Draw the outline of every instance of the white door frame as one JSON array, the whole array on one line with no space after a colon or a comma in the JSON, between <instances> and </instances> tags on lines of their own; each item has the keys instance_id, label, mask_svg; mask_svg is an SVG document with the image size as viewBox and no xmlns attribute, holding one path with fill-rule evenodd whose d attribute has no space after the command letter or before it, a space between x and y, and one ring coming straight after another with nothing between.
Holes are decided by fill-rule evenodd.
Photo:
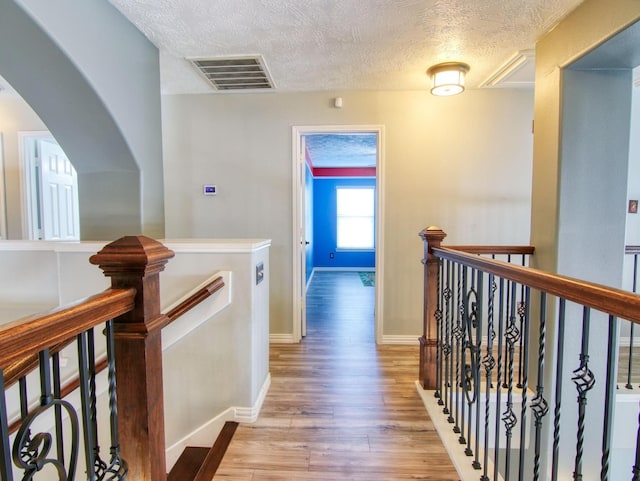
<instances>
[{"instance_id":1,"label":"white door frame","mask_svg":"<svg viewBox=\"0 0 640 481\"><path fill-rule=\"evenodd\" d=\"M309 134L349 132L360 133L377 133L376 198L376 225L375 240L376 246L375 255L376 271L375 294L375 330L376 342L380 344L383 340L383 312L384 248L384 164L384 125L324 125L322 126L292 126L292 194L293 230L292 234L293 252L293 329L292 342L300 342L302 334L301 301L299 293L303 292L302 287L305 280L301 278L301 257L305 244L304 233L305 227L302 223L303 216L301 210L305 207L302 202L305 168L304 163L300 161L299 154L301 147L301 136Z\"/></svg>"}]
</instances>

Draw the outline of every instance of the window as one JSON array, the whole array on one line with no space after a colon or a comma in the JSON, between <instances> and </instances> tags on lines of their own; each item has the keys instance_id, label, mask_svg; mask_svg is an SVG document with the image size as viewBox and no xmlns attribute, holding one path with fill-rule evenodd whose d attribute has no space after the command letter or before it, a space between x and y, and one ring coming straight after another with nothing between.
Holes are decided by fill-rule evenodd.
<instances>
[{"instance_id":1,"label":"window","mask_svg":"<svg viewBox=\"0 0 640 481\"><path fill-rule=\"evenodd\" d=\"M368 187L364 188L337 188L337 249L374 249L374 235L375 207L374 202L375 196L373 187Z\"/></svg>"}]
</instances>

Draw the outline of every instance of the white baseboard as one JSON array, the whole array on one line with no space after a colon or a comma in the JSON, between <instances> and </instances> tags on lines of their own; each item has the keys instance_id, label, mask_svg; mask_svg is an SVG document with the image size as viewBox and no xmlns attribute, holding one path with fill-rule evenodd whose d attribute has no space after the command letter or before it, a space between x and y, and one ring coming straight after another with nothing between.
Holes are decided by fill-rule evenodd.
<instances>
[{"instance_id":1,"label":"white baseboard","mask_svg":"<svg viewBox=\"0 0 640 481\"><path fill-rule=\"evenodd\" d=\"M234 408L235 412L234 420L243 423L252 423L257 420L261 409L271 384L271 378L270 373L268 373L265 381L262 386L255 403L252 407L247 408L239 407Z\"/></svg>"},{"instance_id":2,"label":"white baseboard","mask_svg":"<svg viewBox=\"0 0 640 481\"><path fill-rule=\"evenodd\" d=\"M169 472L187 446L211 447L217 438L224 425L228 421L234 421L242 423L250 423L256 421L271 383L271 378L269 373L268 373L255 403L252 407L230 407L212 418L201 426L173 444L166 449L166 460L167 472Z\"/></svg>"},{"instance_id":3,"label":"white baseboard","mask_svg":"<svg viewBox=\"0 0 640 481\"><path fill-rule=\"evenodd\" d=\"M287 344L298 343L298 341L294 339L294 338L293 334L270 334L269 337L269 342L272 344Z\"/></svg>"},{"instance_id":4,"label":"white baseboard","mask_svg":"<svg viewBox=\"0 0 640 481\"><path fill-rule=\"evenodd\" d=\"M419 345L419 335L383 335L382 337L381 344L409 345Z\"/></svg>"}]
</instances>

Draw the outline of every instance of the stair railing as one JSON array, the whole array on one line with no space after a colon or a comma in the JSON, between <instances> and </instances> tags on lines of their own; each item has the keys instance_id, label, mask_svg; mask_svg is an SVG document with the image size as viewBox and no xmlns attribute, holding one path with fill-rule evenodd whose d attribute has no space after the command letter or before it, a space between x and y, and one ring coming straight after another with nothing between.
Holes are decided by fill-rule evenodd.
<instances>
[{"instance_id":1,"label":"stair railing","mask_svg":"<svg viewBox=\"0 0 640 481\"><path fill-rule=\"evenodd\" d=\"M113 319L134 309L135 289L111 289L66 307L54 310L42 316L33 316L0 326L0 413L0 428L2 435L0 462L0 476L3 481L14 480L12 463L22 474L21 479L29 479L37 472L48 469L59 479L75 479L82 436L87 470L86 479L125 479L128 465L121 459L117 428L118 422L115 365L113 353L114 327ZM107 457L99 449L97 437L95 377L96 368L94 327L103 327L106 335L111 428L111 446ZM62 384L60 350L70 339L77 340L77 360L80 377L79 384L82 400L81 427L74 407L65 398ZM16 424L17 432L10 447L10 433L5 390L15 383L19 385L20 420ZM26 371L35 365L39 370L40 401L38 406L30 409ZM53 428L53 433L38 431L47 415ZM69 435L63 440L65 425Z\"/></svg>"},{"instance_id":2,"label":"stair railing","mask_svg":"<svg viewBox=\"0 0 640 481\"><path fill-rule=\"evenodd\" d=\"M87 480L126 479L161 481L166 479L162 374L161 328L169 322L169 318L160 313L159 274L174 253L158 242L142 236L122 238L106 246L89 260L97 264L112 281L112 289L42 315L28 317L0 326L0 428L2 432L0 451L0 473L3 481L13 481L15 469L21 479L29 479L41 470L48 479L70 480L86 476L76 474L79 453L84 452ZM111 443L108 455L101 454L98 445L96 375L103 365L107 367ZM68 352L74 340L77 346L77 378L63 386L60 351ZM19 419L9 426L5 389L16 383L19 387ZM39 406L28 406L33 396L26 375L34 366L39 368ZM104 362L96 358L97 327L105 333L107 358ZM64 396L80 387L80 421L73 405ZM39 431L51 427L53 432Z\"/></svg>"},{"instance_id":3,"label":"stair railing","mask_svg":"<svg viewBox=\"0 0 640 481\"><path fill-rule=\"evenodd\" d=\"M174 253L155 240L140 236L122 238L106 246L89 260L97 264L112 281L112 289L43 314L31 316L0 326L0 427L2 438L0 449L0 480L12 481L16 472L21 479L29 479L41 472L49 479L70 480L81 478L91 480L134 480L166 481L162 366L161 329L224 287L223 278L218 276L165 314L160 313L159 274ZM110 441L109 454L101 453L98 441L96 375L107 369ZM15 420L9 419L6 390L17 384L19 411ZM77 353L75 364L78 374L65 380L61 365L68 362L74 342ZM39 369L39 404L30 407L33 388L27 377L35 369ZM77 390L80 394L80 417L66 397ZM100 330L105 334L106 358L98 355ZM84 452L85 475L78 475L78 457Z\"/></svg>"},{"instance_id":4,"label":"stair railing","mask_svg":"<svg viewBox=\"0 0 640 481\"><path fill-rule=\"evenodd\" d=\"M612 446L617 367L618 318L640 323L640 295L481 256L495 249L471 253L441 246L446 235L440 228L430 227L419 233L425 242L425 286L424 331L420 341L420 381L424 389L433 390L439 406L482 481L495 480L584 479L612 479ZM637 409L633 418L622 424L633 431L635 459L625 459L628 479L638 480L640 475L639 425ZM575 405L569 404L571 391L577 395ZM597 366L592 360L601 358L604 362Z\"/></svg>"}]
</instances>

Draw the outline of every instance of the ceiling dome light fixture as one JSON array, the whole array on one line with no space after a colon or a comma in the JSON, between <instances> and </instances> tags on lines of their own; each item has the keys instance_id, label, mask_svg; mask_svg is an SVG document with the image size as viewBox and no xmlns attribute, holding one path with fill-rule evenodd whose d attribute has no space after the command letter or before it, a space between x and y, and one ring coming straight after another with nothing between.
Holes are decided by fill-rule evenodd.
<instances>
[{"instance_id":1,"label":"ceiling dome light fixture","mask_svg":"<svg viewBox=\"0 0 640 481\"><path fill-rule=\"evenodd\" d=\"M431 94L439 96L449 96L458 94L464 91L464 83L465 75L470 69L469 65L459 62L447 62L432 66L427 71L427 75L431 78L432 84Z\"/></svg>"}]
</instances>

